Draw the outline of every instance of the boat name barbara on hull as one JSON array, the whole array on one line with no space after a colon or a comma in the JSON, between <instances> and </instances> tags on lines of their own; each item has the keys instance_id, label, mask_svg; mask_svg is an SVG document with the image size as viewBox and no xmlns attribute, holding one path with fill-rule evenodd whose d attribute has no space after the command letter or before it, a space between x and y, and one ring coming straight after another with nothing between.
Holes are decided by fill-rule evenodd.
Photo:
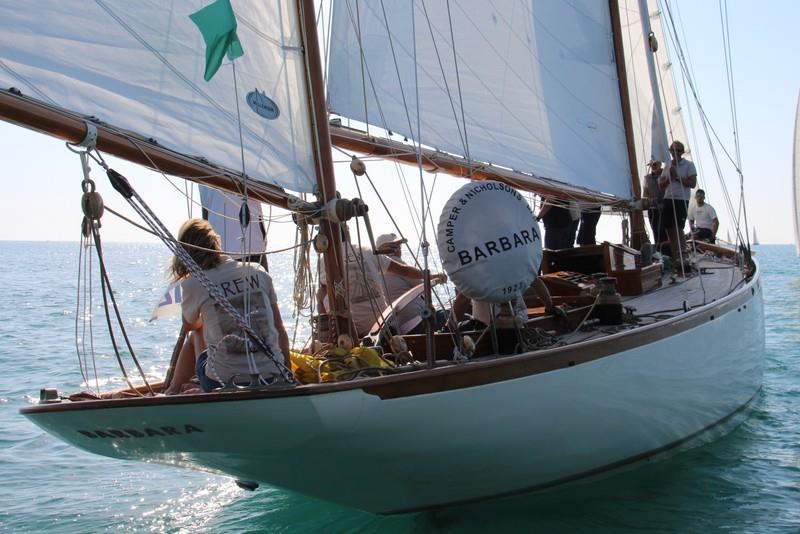
<instances>
[{"instance_id":1,"label":"boat name barbara on hull","mask_svg":"<svg viewBox=\"0 0 800 534\"><path fill-rule=\"evenodd\" d=\"M192 424L182 424L182 431L175 426L162 426L155 428L132 429L128 428L122 429L116 429L110 428L90 430L77 430L78 433L91 439L100 438L114 439L119 438L139 438L160 437L189 434L197 432L204 432L204 430Z\"/></svg>"}]
</instances>

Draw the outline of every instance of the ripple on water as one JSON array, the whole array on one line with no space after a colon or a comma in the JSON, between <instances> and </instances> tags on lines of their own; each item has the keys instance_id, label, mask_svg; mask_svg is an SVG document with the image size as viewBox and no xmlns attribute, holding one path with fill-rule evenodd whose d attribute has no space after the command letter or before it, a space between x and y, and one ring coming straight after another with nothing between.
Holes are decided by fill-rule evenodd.
<instances>
[{"instance_id":1,"label":"ripple on water","mask_svg":"<svg viewBox=\"0 0 800 534\"><path fill-rule=\"evenodd\" d=\"M69 447L41 431L18 414L21 407L38 400L38 387L49 385L64 391L78 390L84 380L78 369L74 344L77 244L0 243L6 266L4 277L9 290L0 293L0 471L4 479L0 487L0 530L11 532L89 532L108 531L139 532L476 532L535 531L552 533L595 532L640 532L677 533L736 532L771 533L800 532L800 409L800 328L797 311L800 300L800 263L791 247L760 246L758 256L764 268L767 344L763 394L741 426L720 440L610 478L574 485L542 494L523 495L422 513L381 518L269 487L246 493L229 479L170 467L107 459ZM147 322L165 284L163 274L168 257L158 245L106 245L108 266L137 353L151 379L163 375L180 325L177 320ZM110 345L102 341L103 309L94 307L98 374L104 382L122 383ZM291 254L271 260L286 325L292 328L291 299L292 258ZM34 273L23 267L34 252L54 260ZM308 330L307 320L301 320L302 337ZM503 453L499 451L475 451L479 454Z\"/></svg>"}]
</instances>

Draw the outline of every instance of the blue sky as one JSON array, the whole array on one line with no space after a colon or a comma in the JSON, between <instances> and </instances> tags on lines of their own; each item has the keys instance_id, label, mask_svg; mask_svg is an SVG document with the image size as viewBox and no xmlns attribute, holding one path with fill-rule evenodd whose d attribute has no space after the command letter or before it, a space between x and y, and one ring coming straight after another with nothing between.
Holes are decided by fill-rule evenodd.
<instances>
[{"instance_id":1,"label":"blue sky","mask_svg":"<svg viewBox=\"0 0 800 534\"><path fill-rule=\"evenodd\" d=\"M794 36L800 17L800 1L770 0L757 4L743 0L730 0L727 4L732 47L744 184L750 227L756 226L761 243L789 243L793 241L791 210L792 149L794 122L800 79ZM3 163L3 178L0 182L0 193L5 202L0 215L0 239L77 241L80 222L80 166L77 156L68 151L60 141L0 122L0 159ZM734 147L720 27L720 6L716 0L672 2L680 18L702 103L715 129L730 150ZM115 162L113 166L130 177L140 192L171 228L177 228L188 213L182 182L176 179L177 189L160 176L122 162ZM716 207L722 221L721 236L725 235L730 218L724 206L721 186L703 138L691 147L701 164L701 183L708 193L708 201ZM150 237L106 214L103 229L105 239L111 241L153 241ZM395 203L404 197L394 165L370 163L371 174L381 180L381 187ZM124 211L123 200L110 189L104 176L95 169L95 177L108 205ZM294 241L293 225L275 222L271 243L276 246ZM373 224L379 230L389 227L389 222L373 195L371 200ZM618 218L608 216L601 226L602 236L618 241ZM355 195L352 179L342 162L340 186L345 195ZM442 177L437 184L444 197L463 182ZM738 179L726 164L728 190L738 198ZM415 201L419 196L417 171L406 172ZM405 232L414 234L407 210L398 215ZM343 156L337 152L335 159L342 160Z\"/></svg>"}]
</instances>

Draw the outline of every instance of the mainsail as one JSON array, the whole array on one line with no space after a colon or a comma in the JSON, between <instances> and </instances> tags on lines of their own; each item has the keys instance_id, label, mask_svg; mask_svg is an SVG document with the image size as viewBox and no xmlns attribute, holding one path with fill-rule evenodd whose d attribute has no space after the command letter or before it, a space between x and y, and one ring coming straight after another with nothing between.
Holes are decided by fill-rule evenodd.
<instances>
[{"instance_id":1,"label":"mainsail","mask_svg":"<svg viewBox=\"0 0 800 534\"><path fill-rule=\"evenodd\" d=\"M313 192L315 182L313 148L302 52L295 3L288 0L265 3L232 0L245 55L235 61L236 90L232 65L227 62L210 82L203 81L205 49L201 34L188 16L208 3L198 0L143 0L132 2L106 0L76 3L53 0L40 0L34 9L21 9L17 1L0 0L0 87L14 87L40 102L104 121L114 127L156 140L160 145L186 155L196 155L229 169L242 171L242 150L246 174L254 179L300 192ZM242 141L240 145L237 99L240 108Z\"/></svg>"},{"instance_id":2,"label":"mainsail","mask_svg":"<svg viewBox=\"0 0 800 534\"><path fill-rule=\"evenodd\" d=\"M343 0L334 4L328 85L330 110L343 116L407 136L418 143L480 162L486 162L623 199L632 197L631 172L608 3L585 0L571 2L518 0L455 2L428 2Z\"/></svg>"}]
</instances>

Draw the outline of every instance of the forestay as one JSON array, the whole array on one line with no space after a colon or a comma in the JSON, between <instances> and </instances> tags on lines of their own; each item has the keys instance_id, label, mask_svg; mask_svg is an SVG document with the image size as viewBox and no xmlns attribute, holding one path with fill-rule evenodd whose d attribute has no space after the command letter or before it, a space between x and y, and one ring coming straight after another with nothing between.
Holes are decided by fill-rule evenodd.
<instances>
[{"instance_id":1,"label":"forestay","mask_svg":"<svg viewBox=\"0 0 800 534\"><path fill-rule=\"evenodd\" d=\"M84 115L96 117L113 126L156 140L161 145L184 154L204 157L211 162L239 171L242 167L233 72L228 60L210 82L203 81L205 48L201 34L188 16L209 2L196 0L159 0L72 2L41 0L34 2L0 0L0 86L18 88L29 97ZM313 157L303 57L294 2L282 0L267 3L232 0L244 56L235 61L241 115L246 173L252 178L300 192L311 192L314 187Z\"/></svg>"},{"instance_id":2,"label":"forestay","mask_svg":"<svg viewBox=\"0 0 800 534\"><path fill-rule=\"evenodd\" d=\"M396 0L339 0L334 2L328 89L331 110L346 117L379 126L441 150L623 198L631 197L630 173L608 3L593 0L553 1L518 0L439 2Z\"/></svg>"}]
</instances>

